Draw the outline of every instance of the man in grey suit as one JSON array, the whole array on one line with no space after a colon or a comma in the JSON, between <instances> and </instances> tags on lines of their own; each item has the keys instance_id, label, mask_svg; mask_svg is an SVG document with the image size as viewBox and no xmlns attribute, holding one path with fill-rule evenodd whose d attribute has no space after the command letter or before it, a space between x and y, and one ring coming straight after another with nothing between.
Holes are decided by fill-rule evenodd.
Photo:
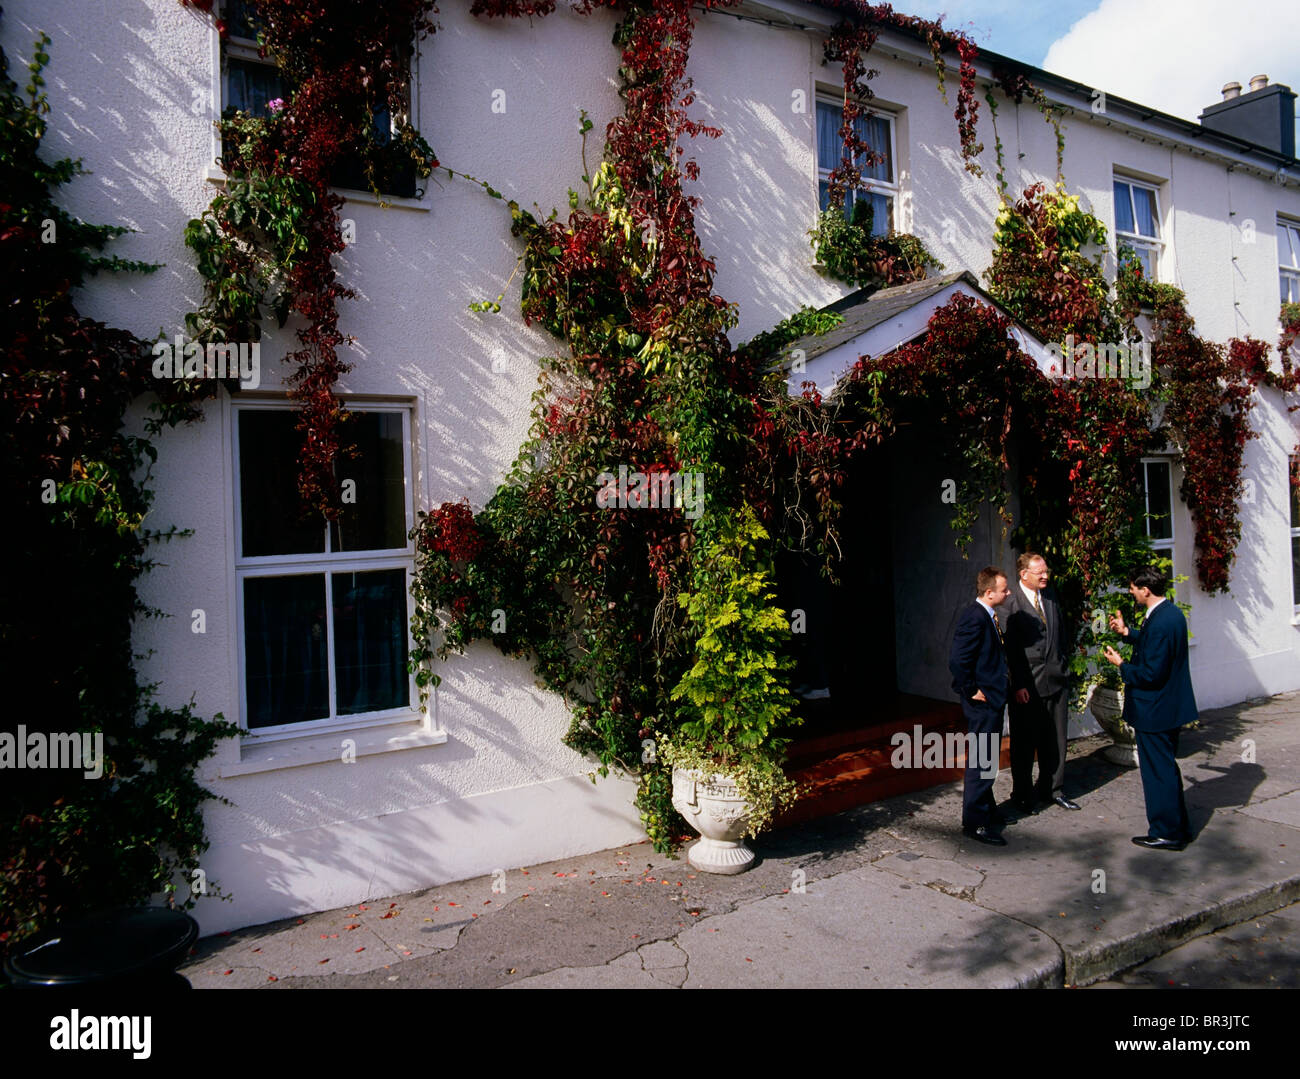
<instances>
[{"instance_id":1,"label":"man in grey suit","mask_svg":"<svg viewBox=\"0 0 1300 1079\"><path fill-rule=\"evenodd\" d=\"M1011 803L1020 813L1035 813L1038 803L1051 802L1066 810L1078 810L1082 807L1064 796L1063 785L1068 717L1068 644L1057 597L1048 584L1050 573L1044 556L1028 550L1017 558L1017 582L1005 604L1006 620L1005 640L1012 687L1010 702L1010 759L1013 782ZM1034 757L1038 758L1038 783L1033 784Z\"/></svg>"}]
</instances>

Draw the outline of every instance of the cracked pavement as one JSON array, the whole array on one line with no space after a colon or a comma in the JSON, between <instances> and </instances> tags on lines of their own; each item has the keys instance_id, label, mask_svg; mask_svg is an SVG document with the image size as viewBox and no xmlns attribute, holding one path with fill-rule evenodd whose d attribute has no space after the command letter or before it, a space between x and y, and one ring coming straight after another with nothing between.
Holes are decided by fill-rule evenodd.
<instances>
[{"instance_id":1,"label":"cracked pavement","mask_svg":"<svg viewBox=\"0 0 1300 1079\"><path fill-rule=\"evenodd\" d=\"M961 783L882 801L762 837L755 868L737 877L698 873L685 861L653 853L648 843L495 874L205 938L181 970L196 988L443 988L964 987L1081 985L1116 976L1193 939L1285 907L1300 894L1300 692L1203 713L1200 728L1185 733L1181 763L1196 840L1184 853L1140 850L1128 838L1147 831L1139 776L1100 758L1104 735L1072 742L1065 784L1083 812L1047 808L1007 824L1005 849L969 842L959 831ZM1000 803L1009 797L1010 775L1004 770L994 787Z\"/></svg>"}]
</instances>

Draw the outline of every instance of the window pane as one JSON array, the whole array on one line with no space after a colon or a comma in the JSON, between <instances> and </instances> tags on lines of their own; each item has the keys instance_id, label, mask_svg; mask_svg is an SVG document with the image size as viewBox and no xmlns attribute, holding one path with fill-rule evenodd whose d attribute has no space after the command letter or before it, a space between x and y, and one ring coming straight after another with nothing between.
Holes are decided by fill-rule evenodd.
<instances>
[{"instance_id":1,"label":"window pane","mask_svg":"<svg viewBox=\"0 0 1300 1079\"><path fill-rule=\"evenodd\" d=\"M843 157L843 145L839 133L843 120L842 108L818 101L817 108L817 160L819 168L827 170L835 168Z\"/></svg>"},{"instance_id":2,"label":"window pane","mask_svg":"<svg viewBox=\"0 0 1300 1079\"><path fill-rule=\"evenodd\" d=\"M873 211L873 224L872 235L880 237L887 235L893 228L893 199L885 195L873 193L869 196Z\"/></svg>"},{"instance_id":3,"label":"window pane","mask_svg":"<svg viewBox=\"0 0 1300 1079\"><path fill-rule=\"evenodd\" d=\"M279 98L285 100L289 95L277 68L271 65L231 58L227 59L227 84L225 106L265 118L270 115L266 107L267 102Z\"/></svg>"},{"instance_id":4,"label":"window pane","mask_svg":"<svg viewBox=\"0 0 1300 1079\"><path fill-rule=\"evenodd\" d=\"M829 183L825 181L819 181L819 201L821 210L826 210L829 206Z\"/></svg>"},{"instance_id":5,"label":"window pane","mask_svg":"<svg viewBox=\"0 0 1300 1079\"><path fill-rule=\"evenodd\" d=\"M1132 186L1132 191L1137 227L1135 231L1141 235L1155 238L1159 235L1157 226L1155 193L1149 189Z\"/></svg>"},{"instance_id":6,"label":"window pane","mask_svg":"<svg viewBox=\"0 0 1300 1079\"><path fill-rule=\"evenodd\" d=\"M328 715L327 634L326 626L324 574L281 577L256 577L244 579L245 666L247 705L247 724L250 729L322 718Z\"/></svg>"},{"instance_id":7,"label":"window pane","mask_svg":"<svg viewBox=\"0 0 1300 1079\"><path fill-rule=\"evenodd\" d=\"M1154 540L1172 539L1173 535L1171 512L1171 496L1170 467L1167 462L1148 462L1144 468L1146 488L1147 520L1147 535Z\"/></svg>"},{"instance_id":8,"label":"window pane","mask_svg":"<svg viewBox=\"0 0 1300 1079\"><path fill-rule=\"evenodd\" d=\"M855 132L873 151L883 156L883 162L869 167L862 166L862 177L893 183L894 177L889 117L860 115L855 120ZM832 170L839 164L843 156L843 144L840 134L843 117L843 107L818 101L817 106L817 161L819 169Z\"/></svg>"},{"instance_id":9,"label":"window pane","mask_svg":"<svg viewBox=\"0 0 1300 1079\"><path fill-rule=\"evenodd\" d=\"M893 182L893 168L889 120L883 116L861 117L859 123L860 135L873 151L883 156L883 161L868 168L863 168L862 173L865 178Z\"/></svg>"},{"instance_id":10,"label":"window pane","mask_svg":"<svg viewBox=\"0 0 1300 1079\"><path fill-rule=\"evenodd\" d=\"M1158 255L1156 249L1149 247L1142 247L1139 252L1139 256L1142 262L1147 279L1153 281L1158 279Z\"/></svg>"},{"instance_id":11,"label":"window pane","mask_svg":"<svg viewBox=\"0 0 1300 1079\"><path fill-rule=\"evenodd\" d=\"M406 706L410 703L407 664L407 634L406 575L403 569L335 574L331 577L335 644L335 667L337 710L339 715L351 715Z\"/></svg>"},{"instance_id":12,"label":"window pane","mask_svg":"<svg viewBox=\"0 0 1300 1079\"><path fill-rule=\"evenodd\" d=\"M1284 230L1284 237L1288 242L1282 245L1284 262L1289 252L1289 261L1285 263L1292 267L1300 268L1300 228L1289 227Z\"/></svg>"},{"instance_id":13,"label":"window pane","mask_svg":"<svg viewBox=\"0 0 1300 1079\"><path fill-rule=\"evenodd\" d=\"M1292 566L1293 588L1293 606L1300 606L1300 537L1292 537Z\"/></svg>"},{"instance_id":14,"label":"window pane","mask_svg":"<svg viewBox=\"0 0 1300 1079\"><path fill-rule=\"evenodd\" d=\"M1134 233L1134 218L1128 185L1119 181L1113 182L1116 219L1116 231Z\"/></svg>"},{"instance_id":15,"label":"window pane","mask_svg":"<svg viewBox=\"0 0 1300 1079\"><path fill-rule=\"evenodd\" d=\"M223 6L223 14L227 27L227 32L230 37L255 40L261 25L261 21L253 10L249 0L227 0Z\"/></svg>"},{"instance_id":16,"label":"window pane","mask_svg":"<svg viewBox=\"0 0 1300 1079\"><path fill-rule=\"evenodd\" d=\"M294 429L298 413L288 410L245 410L238 412L240 507L243 557L324 552L325 532L322 521L313 515L303 520L298 514L300 502L297 485L300 436Z\"/></svg>"},{"instance_id":17,"label":"window pane","mask_svg":"<svg viewBox=\"0 0 1300 1079\"><path fill-rule=\"evenodd\" d=\"M1288 471L1287 481L1290 500L1290 528L1300 528L1300 490L1295 485L1290 483L1290 475Z\"/></svg>"},{"instance_id":18,"label":"window pane","mask_svg":"<svg viewBox=\"0 0 1300 1079\"><path fill-rule=\"evenodd\" d=\"M404 447L402 414L395 412L354 412L346 428L344 438L354 443L358 451L355 457L337 462L336 469L344 497L340 518L330 524L331 551L352 551L406 548L406 496L404 482Z\"/></svg>"}]
</instances>

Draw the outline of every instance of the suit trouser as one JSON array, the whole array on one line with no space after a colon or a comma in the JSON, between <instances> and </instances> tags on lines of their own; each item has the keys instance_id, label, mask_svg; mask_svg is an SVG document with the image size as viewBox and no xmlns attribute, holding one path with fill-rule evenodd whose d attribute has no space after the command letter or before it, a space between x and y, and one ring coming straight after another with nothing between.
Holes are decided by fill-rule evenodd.
<instances>
[{"instance_id":1,"label":"suit trouser","mask_svg":"<svg viewBox=\"0 0 1300 1079\"><path fill-rule=\"evenodd\" d=\"M977 735L979 745L988 744L992 746L993 775L982 775L978 760L980 753L968 754L964 780L962 826L972 829L988 825L996 806L993 790L1000 750L1003 711L1001 707L995 709L985 702L966 700L962 705L969 733Z\"/></svg>"},{"instance_id":2,"label":"suit trouser","mask_svg":"<svg viewBox=\"0 0 1300 1079\"><path fill-rule=\"evenodd\" d=\"M1149 826L1148 836L1181 840L1191 836L1181 776L1176 757L1180 728L1154 732L1135 730L1140 771Z\"/></svg>"},{"instance_id":3,"label":"suit trouser","mask_svg":"<svg viewBox=\"0 0 1300 1079\"><path fill-rule=\"evenodd\" d=\"M1062 796L1068 722L1068 700L1064 689L1044 698L1031 689L1029 703L1022 705L1010 702L1010 762L1013 780L1013 799L1027 799L1031 790L1042 798ZM1033 781L1033 763L1036 755L1040 772L1036 786Z\"/></svg>"}]
</instances>

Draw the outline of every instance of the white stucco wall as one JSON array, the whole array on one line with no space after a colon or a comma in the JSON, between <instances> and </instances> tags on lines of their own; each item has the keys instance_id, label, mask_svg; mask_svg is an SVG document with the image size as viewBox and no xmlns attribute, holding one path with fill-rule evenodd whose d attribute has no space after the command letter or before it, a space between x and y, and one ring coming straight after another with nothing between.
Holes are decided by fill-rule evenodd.
<instances>
[{"instance_id":1,"label":"white stucco wall","mask_svg":"<svg viewBox=\"0 0 1300 1079\"><path fill-rule=\"evenodd\" d=\"M250 755L231 741L205 769L204 781L233 804L210 806L207 874L235 897L233 903L201 902L198 916L207 932L635 840L640 834L629 781L586 779L591 764L559 744L569 719L559 699L535 687L529 668L483 644L444 665L429 730L447 735L443 743L234 775ZM503 204L442 173L417 209L348 202L358 239L338 262L357 299L340 303L341 329L356 338L356 363L341 391L412 402L416 508L466 496L477 510L491 496L526 433L537 358L557 343L521 323L517 277L496 316L469 313L469 302L498 295L518 255ZM181 232L212 198L209 95L216 47L210 23L171 0L88 6L81 0L9 0L0 29L12 68L26 61L38 26L51 35L49 152L81 156L94 174L69 184L61 197L77 215L139 229L115 245L123 256L166 263L156 275L96 278L83 292L82 311L145 336L179 332L202 292ZM806 304L825 304L848 290L813 273L807 234L816 212L813 94L840 84L815 35L701 14L690 69L699 98L693 114L725 129L720 140L697 139L687 152L701 163L698 220L706 251L717 258L716 292L739 304L738 343ZM420 126L446 167L478 176L525 206L563 207L581 179L578 109L594 121L586 152L593 168L618 101L611 14L483 21L445 4L438 33L423 45L418 82ZM1277 288L1272 222L1280 210L1300 217L1300 190L1183 150L1139 141L1085 110L1067 120L1066 177L1110 224L1112 168L1123 166L1163 179L1171 249L1165 276L1184 287L1201 331L1218 340L1243 332L1276 340ZM137 647L154 651L143 670L167 704L194 699L200 713L240 716L231 503L233 479L230 402L211 403L205 421L161 438L152 527L191 527L196 534L160 550L164 563L143 584L144 599L174 616L139 626ZM1295 442L1294 420L1270 391L1252 417L1261 437L1246 450L1257 501L1243 508L1243 536L1231 596L1211 599L1193 592L1194 680L1203 707L1300 686L1300 629L1292 625L1284 459ZM923 237L950 270L987 268L997 199L993 179L993 136L980 90L983 178L963 171L952 116L916 46L885 38L872 57L880 103L897 106L902 225ZM1002 105L1000 125L1012 191L1054 175L1054 139L1032 105ZM263 393L276 393L277 358L292 341L291 327L263 339ZM1179 567L1191 568L1190 521L1179 506ZM1241 244L1237 220L1256 221L1256 243ZM206 611L206 634L190 632L190 611ZM505 112L491 109L497 90L505 91ZM792 107L799 89L808 95L806 112ZM955 63L947 79L955 104Z\"/></svg>"}]
</instances>

